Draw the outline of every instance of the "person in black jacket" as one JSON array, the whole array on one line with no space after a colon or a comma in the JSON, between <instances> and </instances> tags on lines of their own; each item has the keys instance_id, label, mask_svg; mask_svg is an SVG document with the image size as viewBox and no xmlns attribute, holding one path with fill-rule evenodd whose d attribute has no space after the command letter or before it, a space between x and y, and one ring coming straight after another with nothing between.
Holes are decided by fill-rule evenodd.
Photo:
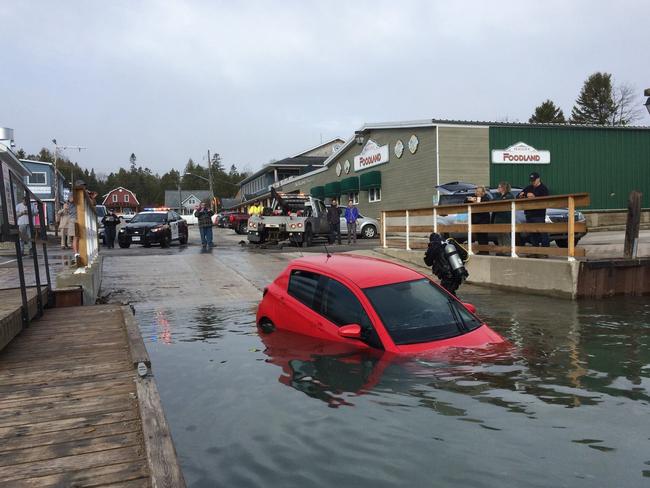
<instances>
[{"instance_id":1,"label":"person in black jacket","mask_svg":"<svg viewBox=\"0 0 650 488\"><path fill-rule=\"evenodd\" d=\"M340 211L337 205L337 201L332 199L330 206L327 210L327 219L329 224L330 234L329 239L329 243L332 244L337 240L339 245L341 245L340 220Z\"/></svg>"},{"instance_id":2,"label":"person in black jacket","mask_svg":"<svg viewBox=\"0 0 650 488\"><path fill-rule=\"evenodd\" d=\"M114 248L114 243L116 235L116 228L120 221L120 217L117 216L114 210L109 210L107 214L102 218L102 223L104 226L105 246L109 248Z\"/></svg>"},{"instance_id":3,"label":"person in black jacket","mask_svg":"<svg viewBox=\"0 0 650 488\"><path fill-rule=\"evenodd\" d=\"M492 197L484 186L478 186L475 190L475 196L466 197L466 203L473 203L484 202L492 200ZM483 224L489 224L491 219L491 214L488 212L474 212L473 208L471 221L472 225ZM475 234L479 245L489 245L488 233L482 232ZM478 254L485 254L489 255L489 252L483 251L479 251Z\"/></svg>"},{"instance_id":4,"label":"person in black jacket","mask_svg":"<svg viewBox=\"0 0 650 488\"><path fill-rule=\"evenodd\" d=\"M518 198L526 198L530 199L539 197L548 196L550 193L548 189L541 181L540 175L536 172L532 172L529 176L530 184L519 193ZM534 209L532 210L525 210L526 222L529 223L545 223L546 213L546 209ZM549 247L549 233L531 233L530 240L533 246L538 247Z\"/></svg>"}]
</instances>

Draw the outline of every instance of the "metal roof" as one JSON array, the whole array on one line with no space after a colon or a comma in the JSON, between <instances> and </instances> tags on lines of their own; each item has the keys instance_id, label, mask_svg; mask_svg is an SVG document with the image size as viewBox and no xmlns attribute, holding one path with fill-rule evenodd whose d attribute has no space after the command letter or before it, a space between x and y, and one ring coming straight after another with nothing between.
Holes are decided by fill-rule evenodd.
<instances>
[{"instance_id":1,"label":"metal roof","mask_svg":"<svg viewBox=\"0 0 650 488\"><path fill-rule=\"evenodd\" d=\"M4 163L10 168L12 172L21 177L29 176L33 173L20 161L11 149L4 145L5 144L0 143L0 160Z\"/></svg>"},{"instance_id":2,"label":"metal roof","mask_svg":"<svg viewBox=\"0 0 650 488\"><path fill-rule=\"evenodd\" d=\"M407 121L367 123L362 126L359 131L375 129L407 128L414 127L427 127L439 125L489 126L501 126L550 128L548 127L577 128L616 129L635 129L650 130L650 126L620 126L585 124L563 123L538 123L516 122L483 121L473 120L440 119L427 119Z\"/></svg>"},{"instance_id":3,"label":"metal roof","mask_svg":"<svg viewBox=\"0 0 650 488\"><path fill-rule=\"evenodd\" d=\"M322 166L326 159L325 157L305 156L299 156L297 157L291 157L265 164L262 168L250 176L239 182L240 187L246 183L262 175L270 172L279 167L295 167L318 166Z\"/></svg>"}]
</instances>

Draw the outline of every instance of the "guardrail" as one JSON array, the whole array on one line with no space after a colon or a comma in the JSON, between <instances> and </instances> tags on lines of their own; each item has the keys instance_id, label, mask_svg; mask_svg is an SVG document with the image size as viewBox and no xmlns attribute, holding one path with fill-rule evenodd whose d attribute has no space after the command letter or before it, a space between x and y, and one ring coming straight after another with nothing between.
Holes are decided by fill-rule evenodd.
<instances>
[{"instance_id":1,"label":"guardrail","mask_svg":"<svg viewBox=\"0 0 650 488\"><path fill-rule=\"evenodd\" d=\"M79 257L77 261L77 266L89 266L99 254L98 225L97 215L94 202L91 200L85 187L74 187L74 202L77 209L77 224L79 235Z\"/></svg>"},{"instance_id":2,"label":"guardrail","mask_svg":"<svg viewBox=\"0 0 650 488\"><path fill-rule=\"evenodd\" d=\"M578 193L557 196L539 197L532 199L498 200L476 203L467 203L452 205L442 205L426 208L386 211L382 211L382 223L381 243L383 248L394 247L409 249L426 249L428 242L428 235L432 232L443 234L466 234L469 255L476 251L485 252L507 253L515 259L520 255L531 254L551 256L565 256L570 260L585 255L584 249L575 247L575 234L586 232L586 222L575 222L575 207L587 207L590 203L589 193ZM567 207L569 217L566 222L542 223L516 223L516 211ZM567 233L567 247L538 247L517 245L517 233ZM487 245L477 245L472 242L477 233L510 234L511 246ZM472 224L472 213L510 212L511 223ZM456 214L468 214L466 223L445 224L439 222L439 217ZM430 218L429 224L422 224Z\"/></svg>"}]
</instances>

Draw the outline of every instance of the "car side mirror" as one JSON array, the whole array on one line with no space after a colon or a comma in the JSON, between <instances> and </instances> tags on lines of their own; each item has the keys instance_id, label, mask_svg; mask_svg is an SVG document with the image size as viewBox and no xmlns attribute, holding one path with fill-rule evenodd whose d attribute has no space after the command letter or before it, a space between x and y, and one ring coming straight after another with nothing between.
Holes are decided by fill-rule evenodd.
<instances>
[{"instance_id":1,"label":"car side mirror","mask_svg":"<svg viewBox=\"0 0 650 488\"><path fill-rule=\"evenodd\" d=\"M476 308L473 304L467 303L462 303L463 305L470 313L475 314L476 314Z\"/></svg>"},{"instance_id":2,"label":"car side mirror","mask_svg":"<svg viewBox=\"0 0 650 488\"><path fill-rule=\"evenodd\" d=\"M350 324L339 327L338 332L339 336L352 339L361 339L361 326L357 324Z\"/></svg>"}]
</instances>

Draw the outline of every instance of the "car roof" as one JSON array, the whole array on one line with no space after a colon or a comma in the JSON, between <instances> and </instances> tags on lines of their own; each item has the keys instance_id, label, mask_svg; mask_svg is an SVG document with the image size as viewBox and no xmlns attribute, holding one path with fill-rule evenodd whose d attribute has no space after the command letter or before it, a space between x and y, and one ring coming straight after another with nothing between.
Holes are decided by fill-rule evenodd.
<instances>
[{"instance_id":1,"label":"car roof","mask_svg":"<svg viewBox=\"0 0 650 488\"><path fill-rule=\"evenodd\" d=\"M290 265L296 267L303 267L319 270L352 281L361 288L365 288L406 281L410 281L423 278L423 275L407 267L391 262L366 256L339 253L334 255L320 254L311 255L293 260Z\"/></svg>"}]
</instances>

